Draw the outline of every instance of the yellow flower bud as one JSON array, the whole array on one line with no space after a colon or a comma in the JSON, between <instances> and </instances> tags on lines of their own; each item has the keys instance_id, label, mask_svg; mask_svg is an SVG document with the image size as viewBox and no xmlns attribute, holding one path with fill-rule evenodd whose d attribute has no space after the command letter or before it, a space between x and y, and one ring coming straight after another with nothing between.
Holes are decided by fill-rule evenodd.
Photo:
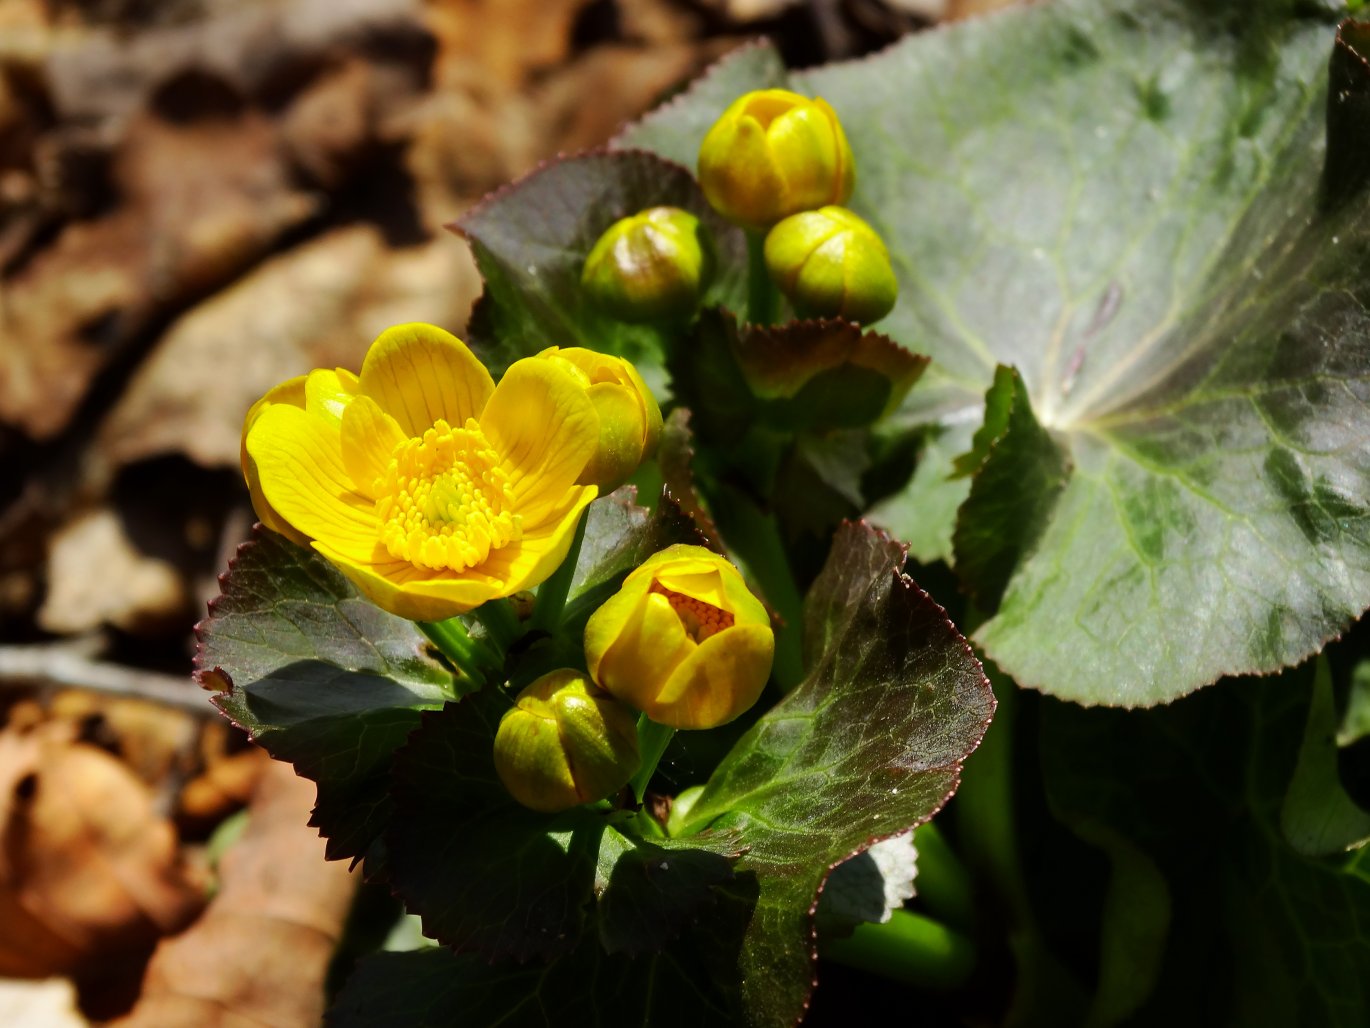
<instances>
[{"instance_id":1,"label":"yellow flower bud","mask_svg":"<svg viewBox=\"0 0 1370 1028\"><path fill-rule=\"evenodd\" d=\"M749 228L764 229L790 214L826 205L845 203L854 185L854 166L851 150L837 116L830 105L820 97L813 100L785 90L771 89L747 93L732 103L704 137L698 158L699 181L710 204L728 219Z\"/></svg>"},{"instance_id":2,"label":"yellow flower bud","mask_svg":"<svg viewBox=\"0 0 1370 1028\"><path fill-rule=\"evenodd\" d=\"M715 260L707 232L694 215L676 207L658 206L619 220L601 235L586 260L582 271L581 284L597 304L622 321L637 322L689 318L713 275Z\"/></svg>"},{"instance_id":3,"label":"yellow flower bud","mask_svg":"<svg viewBox=\"0 0 1370 1028\"><path fill-rule=\"evenodd\" d=\"M765 260L772 279L801 315L813 317L839 317L866 324L879 320L893 308L898 289L887 250L878 234L863 220L845 208L829 205L818 210L803 212L784 219L773 228L765 240Z\"/></svg>"},{"instance_id":4,"label":"yellow flower bud","mask_svg":"<svg viewBox=\"0 0 1370 1028\"><path fill-rule=\"evenodd\" d=\"M551 360L570 373L585 390L598 415L600 432L597 450L577 480L583 485L596 484L602 496L629 478L642 462L655 454L662 427L662 417L657 403L634 366L625 359L582 348L563 348L551 347L537 356Z\"/></svg>"},{"instance_id":5,"label":"yellow flower bud","mask_svg":"<svg viewBox=\"0 0 1370 1028\"><path fill-rule=\"evenodd\" d=\"M572 669L561 669L543 675L520 692L513 707L501 719L494 742L494 764L500 780L517 802L534 810L551 813L610 796L627 783L640 765L634 712L594 686L583 673Z\"/></svg>"},{"instance_id":6,"label":"yellow flower bud","mask_svg":"<svg viewBox=\"0 0 1370 1028\"><path fill-rule=\"evenodd\" d=\"M767 612L747 587L738 570L725 559L702 547L676 544L655 554L626 578L620 590L590 617L585 630L586 660L591 675L603 688L663 725L687 729L710 728L732 720L754 705L770 675L775 642Z\"/></svg>"}]
</instances>

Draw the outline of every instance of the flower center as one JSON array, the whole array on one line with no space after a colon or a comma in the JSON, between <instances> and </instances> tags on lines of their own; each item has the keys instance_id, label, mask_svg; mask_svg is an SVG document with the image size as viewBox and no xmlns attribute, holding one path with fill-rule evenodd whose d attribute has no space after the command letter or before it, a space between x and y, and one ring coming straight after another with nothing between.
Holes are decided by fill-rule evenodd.
<instances>
[{"instance_id":1,"label":"flower center","mask_svg":"<svg viewBox=\"0 0 1370 1028\"><path fill-rule=\"evenodd\" d=\"M733 614L711 604L666 588L654 580L649 591L664 595L679 618L687 633L697 644L725 629L732 627L735 620Z\"/></svg>"},{"instance_id":2,"label":"flower center","mask_svg":"<svg viewBox=\"0 0 1370 1028\"><path fill-rule=\"evenodd\" d=\"M521 518L512 512L513 498L508 476L475 419L468 419L463 428L453 428L441 419L420 438L409 439L396 446L386 472L377 487L377 512L382 523L381 539L392 557L435 570L461 571L483 563L493 551L521 538Z\"/></svg>"}]
</instances>

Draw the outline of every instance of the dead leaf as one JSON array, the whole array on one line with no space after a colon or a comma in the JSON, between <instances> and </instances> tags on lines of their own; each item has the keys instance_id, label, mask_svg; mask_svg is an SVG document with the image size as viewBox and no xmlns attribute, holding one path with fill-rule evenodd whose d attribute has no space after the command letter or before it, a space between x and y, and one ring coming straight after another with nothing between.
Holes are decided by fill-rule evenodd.
<instances>
[{"instance_id":1,"label":"dead leaf","mask_svg":"<svg viewBox=\"0 0 1370 1028\"><path fill-rule=\"evenodd\" d=\"M156 634L168 628L177 628L185 621L190 600L186 584L173 564L140 553L128 537L116 512L105 508L77 516L52 537L47 567L48 592L36 618L43 630L56 633L84 633L108 624L136 634Z\"/></svg>"},{"instance_id":2,"label":"dead leaf","mask_svg":"<svg viewBox=\"0 0 1370 1028\"><path fill-rule=\"evenodd\" d=\"M0 974L38 978L58 973L101 976L140 962L157 938L182 928L203 906L204 882L182 862L172 825L155 815L148 791L123 764L99 749L72 741L73 725L51 721L23 734L9 729L0 735Z\"/></svg>"},{"instance_id":3,"label":"dead leaf","mask_svg":"<svg viewBox=\"0 0 1370 1028\"><path fill-rule=\"evenodd\" d=\"M167 453L182 453L205 467L238 467L242 418L252 403L277 383L316 367L358 367L371 341L388 325L406 321L427 321L455 329L461 325L481 286L468 250L449 235L417 247L391 251L376 226L358 225L340 229L272 258L174 323L141 367L101 429L97 449L115 466Z\"/></svg>"},{"instance_id":4,"label":"dead leaf","mask_svg":"<svg viewBox=\"0 0 1370 1028\"><path fill-rule=\"evenodd\" d=\"M563 62L570 52L575 21L592 0L428 0L423 19L438 42L438 56L435 62L435 82L439 90L446 87L449 75L455 73L459 82L467 68L477 65L483 74L505 88L514 89L525 83L535 73Z\"/></svg>"},{"instance_id":5,"label":"dead leaf","mask_svg":"<svg viewBox=\"0 0 1370 1028\"><path fill-rule=\"evenodd\" d=\"M139 1001L128 1015L112 1023L111 1028L164 1028L171 1025L193 1025L197 1028L316 1028L324 1011L324 978L358 882L341 863L325 862L323 841L306 825L315 793L312 783L297 777L288 765L272 761L253 796L247 828L220 862L221 888L201 918L180 936L162 941L149 965Z\"/></svg>"},{"instance_id":6,"label":"dead leaf","mask_svg":"<svg viewBox=\"0 0 1370 1028\"><path fill-rule=\"evenodd\" d=\"M76 988L69 979L52 978L39 981L0 980L0 1024L30 1028L87 1028L89 1022L78 1010Z\"/></svg>"}]
</instances>

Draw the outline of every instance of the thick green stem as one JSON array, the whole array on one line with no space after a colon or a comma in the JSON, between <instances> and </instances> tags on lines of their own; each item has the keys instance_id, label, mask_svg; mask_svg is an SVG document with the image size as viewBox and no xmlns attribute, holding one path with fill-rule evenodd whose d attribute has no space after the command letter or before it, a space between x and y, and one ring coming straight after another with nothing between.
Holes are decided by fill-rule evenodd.
<instances>
[{"instance_id":1,"label":"thick green stem","mask_svg":"<svg viewBox=\"0 0 1370 1028\"><path fill-rule=\"evenodd\" d=\"M470 682L473 688L481 688L488 681L488 671L499 667L502 663L501 657L481 641L470 637L459 618L451 618L443 621L433 622L416 622L417 626L438 648L443 654ZM471 690L458 690L459 693Z\"/></svg>"},{"instance_id":2,"label":"thick green stem","mask_svg":"<svg viewBox=\"0 0 1370 1028\"><path fill-rule=\"evenodd\" d=\"M502 651L507 651L509 647L523 633L523 628L509 600L505 599L489 600L471 612L486 630L489 636Z\"/></svg>"},{"instance_id":3,"label":"thick green stem","mask_svg":"<svg viewBox=\"0 0 1370 1028\"><path fill-rule=\"evenodd\" d=\"M664 753L675 733L676 729L654 722L642 713L637 724L639 748L641 763L639 769L629 781L637 804L641 804L647 788Z\"/></svg>"},{"instance_id":4,"label":"thick green stem","mask_svg":"<svg viewBox=\"0 0 1370 1028\"><path fill-rule=\"evenodd\" d=\"M776 646L773 675L780 687L787 693L803 679L802 644L803 600L780 540L779 528L773 515L765 514L747 497L735 489L726 489L713 506L714 515L727 544L744 568L760 586L767 601L784 622L776 631Z\"/></svg>"},{"instance_id":5,"label":"thick green stem","mask_svg":"<svg viewBox=\"0 0 1370 1028\"><path fill-rule=\"evenodd\" d=\"M769 325L775 321L777 310L777 294L765 262L764 251L765 233L749 231L747 235L748 255L748 322L757 325Z\"/></svg>"},{"instance_id":6,"label":"thick green stem","mask_svg":"<svg viewBox=\"0 0 1370 1028\"><path fill-rule=\"evenodd\" d=\"M932 919L903 909L894 911L890 920L882 924L863 923L847 938L820 941L819 950L821 955L838 963L874 973L917 988L956 989L966 982L975 966L975 948L970 940Z\"/></svg>"},{"instance_id":7,"label":"thick green stem","mask_svg":"<svg viewBox=\"0 0 1370 1028\"><path fill-rule=\"evenodd\" d=\"M558 568L538 589L530 629L553 633L560 626L562 615L584 537L587 515L582 514L567 556Z\"/></svg>"}]
</instances>

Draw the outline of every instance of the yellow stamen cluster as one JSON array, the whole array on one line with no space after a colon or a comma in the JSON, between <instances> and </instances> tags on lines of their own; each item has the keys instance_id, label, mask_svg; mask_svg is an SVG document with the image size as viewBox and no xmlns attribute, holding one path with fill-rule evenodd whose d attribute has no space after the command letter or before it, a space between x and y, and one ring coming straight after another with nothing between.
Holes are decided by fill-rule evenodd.
<instances>
[{"instance_id":1,"label":"yellow stamen cluster","mask_svg":"<svg viewBox=\"0 0 1370 1028\"><path fill-rule=\"evenodd\" d=\"M732 627L735 622L733 614L711 604L666 588L658 582L653 582L649 591L665 596L693 642L700 643L724 629Z\"/></svg>"},{"instance_id":2,"label":"yellow stamen cluster","mask_svg":"<svg viewBox=\"0 0 1370 1028\"><path fill-rule=\"evenodd\" d=\"M440 418L421 438L408 439L396 447L384 476L377 484L377 511L382 522L381 540L393 557L435 570L460 571L484 563L492 549L502 548L521 536L520 516L511 512L514 502L508 475L475 419L468 419L463 428L453 428Z\"/></svg>"}]
</instances>

